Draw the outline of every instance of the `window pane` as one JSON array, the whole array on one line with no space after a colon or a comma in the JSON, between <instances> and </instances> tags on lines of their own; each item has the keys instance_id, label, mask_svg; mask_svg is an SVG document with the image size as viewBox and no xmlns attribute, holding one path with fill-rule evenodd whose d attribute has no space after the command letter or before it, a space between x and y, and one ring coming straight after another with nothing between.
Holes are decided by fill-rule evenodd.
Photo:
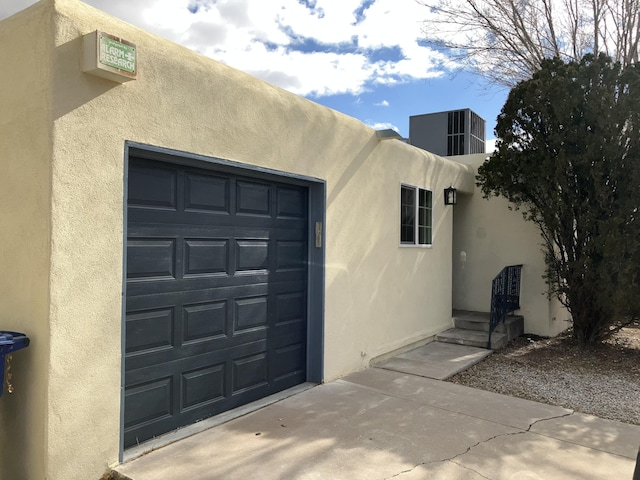
<instances>
[{"instance_id":1,"label":"window pane","mask_svg":"<svg viewBox=\"0 0 640 480\"><path fill-rule=\"evenodd\" d=\"M401 223L400 227L401 233L401 243L415 243L415 219L416 215L415 208L416 203L415 198L416 193L414 188L406 187L401 187Z\"/></svg>"},{"instance_id":2,"label":"window pane","mask_svg":"<svg viewBox=\"0 0 640 480\"><path fill-rule=\"evenodd\" d=\"M419 231L419 244L425 245L429 245L432 244L431 234L431 230L432 229L424 227L426 228L420 228Z\"/></svg>"},{"instance_id":3,"label":"window pane","mask_svg":"<svg viewBox=\"0 0 640 480\"><path fill-rule=\"evenodd\" d=\"M409 205L413 206L415 203L415 189L407 187L402 187L401 190L401 204L404 205Z\"/></svg>"},{"instance_id":4,"label":"window pane","mask_svg":"<svg viewBox=\"0 0 640 480\"><path fill-rule=\"evenodd\" d=\"M432 192L428 190L419 189L419 207L418 230L418 244L432 244Z\"/></svg>"},{"instance_id":5,"label":"window pane","mask_svg":"<svg viewBox=\"0 0 640 480\"><path fill-rule=\"evenodd\" d=\"M430 212L428 209L422 208L420 209L419 220L419 226L421 227L430 225L429 216L430 218Z\"/></svg>"},{"instance_id":6,"label":"window pane","mask_svg":"<svg viewBox=\"0 0 640 480\"><path fill-rule=\"evenodd\" d=\"M413 227L405 226L403 226L401 232L401 241L402 243L406 243L413 244L414 242L414 231Z\"/></svg>"},{"instance_id":7,"label":"window pane","mask_svg":"<svg viewBox=\"0 0 640 480\"><path fill-rule=\"evenodd\" d=\"M419 207L425 208L429 208L429 210L432 206L432 193L430 190L426 190L420 189L419 192Z\"/></svg>"}]
</instances>

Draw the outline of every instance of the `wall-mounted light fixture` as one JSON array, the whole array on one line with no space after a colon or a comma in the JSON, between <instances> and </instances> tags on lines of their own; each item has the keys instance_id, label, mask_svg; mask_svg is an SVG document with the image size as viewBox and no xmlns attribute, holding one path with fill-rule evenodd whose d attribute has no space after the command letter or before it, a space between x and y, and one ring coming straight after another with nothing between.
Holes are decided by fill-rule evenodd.
<instances>
[{"instance_id":1,"label":"wall-mounted light fixture","mask_svg":"<svg viewBox=\"0 0 640 480\"><path fill-rule=\"evenodd\" d=\"M457 189L452 186L449 187L444 189L444 204L447 205L455 205L457 202Z\"/></svg>"}]
</instances>

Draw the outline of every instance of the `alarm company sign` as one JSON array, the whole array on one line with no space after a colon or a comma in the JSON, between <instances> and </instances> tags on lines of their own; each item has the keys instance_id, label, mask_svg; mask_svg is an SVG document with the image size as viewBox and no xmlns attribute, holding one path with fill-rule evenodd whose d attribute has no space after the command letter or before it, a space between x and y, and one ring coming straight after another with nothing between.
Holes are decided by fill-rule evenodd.
<instances>
[{"instance_id":1,"label":"alarm company sign","mask_svg":"<svg viewBox=\"0 0 640 480\"><path fill-rule=\"evenodd\" d=\"M88 74L108 79L115 82L122 83L137 79L138 63L138 54L136 45L119 37L97 30L83 36L83 66L82 70Z\"/></svg>"},{"instance_id":2,"label":"alarm company sign","mask_svg":"<svg viewBox=\"0 0 640 480\"><path fill-rule=\"evenodd\" d=\"M136 48L134 44L110 35L100 32L98 36L99 38L99 62L104 65L134 74L136 73Z\"/></svg>"}]
</instances>

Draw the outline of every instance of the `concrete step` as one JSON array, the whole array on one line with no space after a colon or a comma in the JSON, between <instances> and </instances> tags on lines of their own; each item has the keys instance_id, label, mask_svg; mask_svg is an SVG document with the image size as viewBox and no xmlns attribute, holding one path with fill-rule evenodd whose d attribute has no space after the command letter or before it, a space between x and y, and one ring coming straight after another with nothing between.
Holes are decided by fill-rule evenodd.
<instances>
[{"instance_id":1,"label":"concrete step","mask_svg":"<svg viewBox=\"0 0 640 480\"><path fill-rule=\"evenodd\" d=\"M488 332L490 322L489 313L457 310L453 312L453 322L455 328L477 331ZM524 317L521 315L508 315L504 323L499 324L494 332L507 334L509 341L523 334L524 332Z\"/></svg>"},{"instance_id":2,"label":"concrete step","mask_svg":"<svg viewBox=\"0 0 640 480\"><path fill-rule=\"evenodd\" d=\"M436 341L483 348L487 348L488 337L488 333L483 331L477 331L457 328L453 328L436 335ZM503 333L493 332L491 339L491 350L497 350L503 348L507 344L509 340L507 335Z\"/></svg>"}]
</instances>

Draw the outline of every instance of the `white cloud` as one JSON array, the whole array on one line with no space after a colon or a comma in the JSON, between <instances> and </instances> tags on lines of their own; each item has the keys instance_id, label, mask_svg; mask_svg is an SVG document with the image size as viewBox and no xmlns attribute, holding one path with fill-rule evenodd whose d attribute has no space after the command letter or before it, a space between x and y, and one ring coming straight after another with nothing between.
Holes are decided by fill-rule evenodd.
<instances>
[{"instance_id":1,"label":"white cloud","mask_svg":"<svg viewBox=\"0 0 640 480\"><path fill-rule=\"evenodd\" d=\"M365 124L377 130L383 130L390 129L399 132L399 128L395 125L391 123L383 122L374 122L367 121Z\"/></svg>"},{"instance_id":2,"label":"white cloud","mask_svg":"<svg viewBox=\"0 0 640 480\"><path fill-rule=\"evenodd\" d=\"M389 107L388 106L390 105L388 101L386 100L382 100L382 101L375 104L375 106Z\"/></svg>"},{"instance_id":3,"label":"white cloud","mask_svg":"<svg viewBox=\"0 0 640 480\"><path fill-rule=\"evenodd\" d=\"M422 37L420 21L428 15L428 9L415 1L375 0L363 11L364 0L316 0L311 8L296 0L84 0L89 4L133 24L300 95L322 96L343 93L358 94L375 85L393 85L409 81L440 76L449 65L442 54L419 45L418 40ZM0 6L0 19L34 2L30 0L13 0L10 7Z\"/></svg>"}]
</instances>

